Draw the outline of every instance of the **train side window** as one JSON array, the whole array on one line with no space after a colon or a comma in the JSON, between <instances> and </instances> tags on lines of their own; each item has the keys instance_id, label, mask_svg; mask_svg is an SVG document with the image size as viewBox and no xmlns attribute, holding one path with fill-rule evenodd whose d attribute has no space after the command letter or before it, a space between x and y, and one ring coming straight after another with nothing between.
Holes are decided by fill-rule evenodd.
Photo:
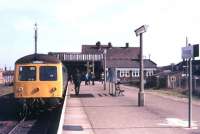
<instances>
[{"instance_id":1,"label":"train side window","mask_svg":"<svg viewBox=\"0 0 200 134\"><path fill-rule=\"evenodd\" d=\"M35 81L36 79L36 67L34 66L20 66L19 69L19 80L22 81Z\"/></svg>"},{"instance_id":2,"label":"train side window","mask_svg":"<svg viewBox=\"0 0 200 134\"><path fill-rule=\"evenodd\" d=\"M57 79L57 67L55 66L41 66L40 69L40 75L39 76L41 81L56 81Z\"/></svg>"}]
</instances>

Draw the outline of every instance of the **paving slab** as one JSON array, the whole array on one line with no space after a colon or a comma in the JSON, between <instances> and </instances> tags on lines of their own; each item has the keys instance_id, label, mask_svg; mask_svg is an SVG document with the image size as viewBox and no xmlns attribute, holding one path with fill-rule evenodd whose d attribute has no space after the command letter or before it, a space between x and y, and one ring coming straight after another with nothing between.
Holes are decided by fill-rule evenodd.
<instances>
[{"instance_id":1,"label":"paving slab","mask_svg":"<svg viewBox=\"0 0 200 134\"><path fill-rule=\"evenodd\" d=\"M124 95L117 96L113 96L109 94L108 85L106 90L103 89L103 84L95 82L95 85L81 85L80 94L79 96L74 96L73 85L71 85L70 96L72 96L68 100L65 113L65 117L63 129L63 134L74 134L78 133L80 134L84 133L93 134L154 134L200 134L200 113L199 115L200 108L197 104L193 108L194 117L193 118L193 127L189 129L187 127L187 103L164 97L158 96L154 94L148 93L145 94L145 107L137 107L137 99L138 89L134 87L120 86L125 90Z\"/></svg>"}]
</instances>

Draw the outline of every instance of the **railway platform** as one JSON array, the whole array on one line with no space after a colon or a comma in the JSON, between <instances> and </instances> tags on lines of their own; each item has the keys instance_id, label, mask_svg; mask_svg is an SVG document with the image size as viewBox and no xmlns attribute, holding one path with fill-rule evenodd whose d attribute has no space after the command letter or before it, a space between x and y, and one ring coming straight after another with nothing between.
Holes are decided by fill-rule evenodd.
<instances>
[{"instance_id":1,"label":"railway platform","mask_svg":"<svg viewBox=\"0 0 200 134\"><path fill-rule=\"evenodd\" d=\"M196 105L193 112L198 114L194 116L193 126L191 129L187 128L187 112L186 108L188 103L174 100L169 98L158 96L154 94L148 93L145 94L145 107L138 107L137 102L138 89L133 87L121 86L124 91L123 95L118 96L114 96L110 95L108 89L108 84L106 90L103 89L103 84L96 82L95 85L86 85L82 84L80 90L80 96L74 96L75 92L73 88L73 85L69 85L69 96L66 102L65 110L64 115L64 120L61 134L161 134L174 134L172 133L181 134L196 134L200 133L200 117L198 113L200 107ZM175 109L180 105L181 112Z\"/></svg>"}]
</instances>

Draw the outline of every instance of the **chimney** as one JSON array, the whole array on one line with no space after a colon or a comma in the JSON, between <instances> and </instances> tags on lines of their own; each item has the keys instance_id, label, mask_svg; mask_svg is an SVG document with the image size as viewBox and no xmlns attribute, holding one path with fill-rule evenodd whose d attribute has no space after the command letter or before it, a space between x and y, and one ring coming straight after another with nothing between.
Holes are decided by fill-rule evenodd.
<instances>
[{"instance_id":1,"label":"chimney","mask_svg":"<svg viewBox=\"0 0 200 134\"><path fill-rule=\"evenodd\" d=\"M149 61L151 58L151 54L149 54Z\"/></svg>"},{"instance_id":2,"label":"chimney","mask_svg":"<svg viewBox=\"0 0 200 134\"><path fill-rule=\"evenodd\" d=\"M125 43L125 47L128 48L129 47L129 43L127 43L129 42Z\"/></svg>"},{"instance_id":3,"label":"chimney","mask_svg":"<svg viewBox=\"0 0 200 134\"><path fill-rule=\"evenodd\" d=\"M112 48L112 45L110 41L108 44L108 48Z\"/></svg>"}]
</instances>

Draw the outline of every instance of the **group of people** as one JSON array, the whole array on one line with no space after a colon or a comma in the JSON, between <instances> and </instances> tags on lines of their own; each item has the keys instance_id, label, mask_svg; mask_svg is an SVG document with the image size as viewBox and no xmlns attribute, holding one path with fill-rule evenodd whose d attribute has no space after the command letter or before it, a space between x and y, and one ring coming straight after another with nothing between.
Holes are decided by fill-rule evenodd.
<instances>
[{"instance_id":1,"label":"group of people","mask_svg":"<svg viewBox=\"0 0 200 134\"><path fill-rule=\"evenodd\" d=\"M80 87L81 82L83 78L82 76L83 76L79 70L77 69L71 74L73 75L70 75L69 81L74 84L75 94L78 95L79 95ZM84 77L86 78L84 78L85 82L85 85L90 85L90 81L92 81L92 85L96 84L94 83L95 79L95 74L93 73L87 72Z\"/></svg>"},{"instance_id":2,"label":"group of people","mask_svg":"<svg viewBox=\"0 0 200 134\"><path fill-rule=\"evenodd\" d=\"M94 83L95 77L94 73L87 72L85 75L85 85L90 85L90 81L92 81L92 85L96 84Z\"/></svg>"}]
</instances>

